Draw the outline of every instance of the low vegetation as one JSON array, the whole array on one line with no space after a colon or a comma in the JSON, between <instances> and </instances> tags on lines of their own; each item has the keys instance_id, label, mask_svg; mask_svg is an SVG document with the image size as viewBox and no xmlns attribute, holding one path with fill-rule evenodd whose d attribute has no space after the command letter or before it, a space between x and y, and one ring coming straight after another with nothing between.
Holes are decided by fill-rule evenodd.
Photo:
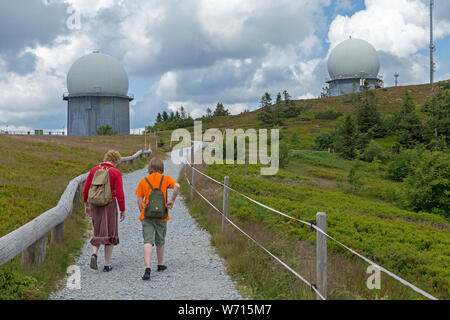
<instances>
[{"instance_id":1,"label":"low vegetation","mask_svg":"<svg viewBox=\"0 0 450 320\"><path fill-rule=\"evenodd\" d=\"M229 175L231 186L265 204L290 215L307 221L314 220L316 212L327 211L328 232L337 239L376 262L439 298L447 300L450 296L448 267L450 263L449 182L450 178L448 142L449 96L447 82L431 87L426 85L383 89L345 96L293 102L297 115L291 118L284 116L285 103L266 104L265 108L235 116L219 117L206 124L203 128L264 128L279 127L287 159L276 176L268 177L260 176L260 165L215 165L200 167L204 172L220 181ZM190 202L190 210L199 222L212 233L212 240L227 262L229 271L250 297L261 299L293 299L314 298L310 290L266 254L253 245L240 233L229 230L224 234L220 233L221 217L197 196ZM314 247L315 235L309 228L259 207L231 192L229 208L230 217L253 237L311 281L315 281ZM423 299L425 298L386 275L382 276L381 290L368 290L365 282L368 276L365 272L368 265L334 243L329 242L329 299ZM220 209L222 189L197 175L196 187ZM269 121L269 113L277 113L280 121ZM266 94L262 100L265 104L271 98ZM183 186L187 195L188 186L185 182Z\"/></svg>"},{"instance_id":2,"label":"low vegetation","mask_svg":"<svg viewBox=\"0 0 450 320\"><path fill-rule=\"evenodd\" d=\"M101 162L106 151L110 149L120 150L122 156L132 155L137 151L144 148L144 136L121 136L109 137L105 136L89 137L27 136L16 136L0 135L0 237L16 229L56 205L70 180L79 175L89 171L91 167ZM11 261L0 267L0 299L45 299L54 288L56 280L62 278L65 274L66 269L73 261L74 257L85 241L83 236L89 225L85 219L82 208L76 208L70 218L66 220L64 230L64 242L61 247L52 245L48 247L44 265L38 270L23 270L20 265L20 255ZM124 173L129 172L145 166L149 160L143 158L131 165L118 167ZM160 146L157 156L163 156L165 152ZM150 142L153 150L157 141L153 138Z\"/></svg>"}]
</instances>

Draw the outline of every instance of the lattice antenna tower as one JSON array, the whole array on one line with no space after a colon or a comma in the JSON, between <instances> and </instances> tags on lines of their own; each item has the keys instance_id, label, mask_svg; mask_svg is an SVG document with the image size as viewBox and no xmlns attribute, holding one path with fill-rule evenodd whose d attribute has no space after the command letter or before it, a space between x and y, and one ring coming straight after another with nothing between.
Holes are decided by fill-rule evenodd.
<instances>
[{"instance_id":1,"label":"lattice antenna tower","mask_svg":"<svg viewBox=\"0 0 450 320\"><path fill-rule=\"evenodd\" d=\"M433 16L434 0L430 0L430 84L433 84L434 82L435 63L434 62L434 52L436 49L435 45L434 47L433 30Z\"/></svg>"}]
</instances>

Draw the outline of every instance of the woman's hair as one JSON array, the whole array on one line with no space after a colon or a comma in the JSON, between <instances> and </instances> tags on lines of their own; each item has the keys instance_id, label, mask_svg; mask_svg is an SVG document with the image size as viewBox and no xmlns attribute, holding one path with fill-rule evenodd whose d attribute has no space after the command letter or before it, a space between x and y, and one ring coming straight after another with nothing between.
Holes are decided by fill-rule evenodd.
<instances>
[{"instance_id":1,"label":"woman's hair","mask_svg":"<svg viewBox=\"0 0 450 320\"><path fill-rule=\"evenodd\" d=\"M110 150L105 154L103 162L110 162L114 164L114 165L118 165L121 161L121 156L119 152L115 150Z\"/></svg>"},{"instance_id":2,"label":"woman's hair","mask_svg":"<svg viewBox=\"0 0 450 320\"><path fill-rule=\"evenodd\" d=\"M149 174L156 173L164 173L164 163L161 159L157 158L152 158L149 164L148 168L148 172Z\"/></svg>"}]
</instances>

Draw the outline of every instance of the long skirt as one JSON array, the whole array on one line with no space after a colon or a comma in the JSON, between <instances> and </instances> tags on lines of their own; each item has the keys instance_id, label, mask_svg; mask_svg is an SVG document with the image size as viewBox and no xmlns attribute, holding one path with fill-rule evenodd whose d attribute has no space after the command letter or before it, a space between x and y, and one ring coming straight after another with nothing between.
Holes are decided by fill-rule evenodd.
<instances>
[{"instance_id":1,"label":"long skirt","mask_svg":"<svg viewBox=\"0 0 450 320\"><path fill-rule=\"evenodd\" d=\"M94 236L91 240L91 244L95 246L104 245L115 245L119 244L118 229L118 215L117 202L114 198L113 201L104 207L100 207L91 205L91 213L92 221L94 229Z\"/></svg>"}]
</instances>

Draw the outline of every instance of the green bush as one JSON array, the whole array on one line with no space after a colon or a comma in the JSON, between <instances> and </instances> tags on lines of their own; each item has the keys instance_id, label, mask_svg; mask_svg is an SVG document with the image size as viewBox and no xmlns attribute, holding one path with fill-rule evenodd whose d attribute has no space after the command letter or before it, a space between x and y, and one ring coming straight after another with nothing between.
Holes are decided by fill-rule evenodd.
<instances>
[{"instance_id":1,"label":"green bush","mask_svg":"<svg viewBox=\"0 0 450 320\"><path fill-rule=\"evenodd\" d=\"M399 154L394 156L394 158L389 162L387 170L387 177L395 181L402 181L408 174L411 171L412 167L417 159L418 155L418 150L405 150Z\"/></svg>"},{"instance_id":2,"label":"green bush","mask_svg":"<svg viewBox=\"0 0 450 320\"><path fill-rule=\"evenodd\" d=\"M335 139L336 136L334 131L330 132L325 132L321 134L315 138L314 143L313 149L316 150L320 151L327 150L328 148L332 149L334 145Z\"/></svg>"},{"instance_id":3,"label":"green bush","mask_svg":"<svg viewBox=\"0 0 450 320\"><path fill-rule=\"evenodd\" d=\"M102 126L97 129L97 134L100 135L116 135L119 134L115 131L113 131L111 126L107 125L106 126Z\"/></svg>"},{"instance_id":4,"label":"green bush","mask_svg":"<svg viewBox=\"0 0 450 320\"><path fill-rule=\"evenodd\" d=\"M362 156L363 161L372 162L376 159L383 161L388 159L388 155L384 148L382 147L377 143L373 140L372 139L363 153Z\"/></svg>"},{"instance_id":5,"label":"green bush","mask_svg":"<svg viewBox=\"0 0 450 320\"><path fill-rule=\"evenodd\" d=\"M18 300L31 299L35 298L32 293L32 290L36 289L37 285L37 280L34 278L16 273L9 270L0 271L0 300Z\"/></svg>"},{"instance_id":6,"label":"green bush","mask_svg":"<svg viewBox=\"0 0 450 320\"><path fill-rule=\"evenodd\" d=\"M404 180L405 193L405 197L408 208L415 211L425 211L440 214L448 218L450 214L450 158L448 153L439 152L432 152L426 149L415 160L409 173Z\"/></svg>"},{"instance_id":7,"label":"green bush","mask_svg":"<svg viewBox=\"0 0 450 320\"><path fill-rule=\"evenodd\" d=\"M326 111L316 114L315 117L316 119L325 120L334 120L338 118L343 115L342 113L337 111L333 109L327 109Z\"/></svg>"}]
</instances>

